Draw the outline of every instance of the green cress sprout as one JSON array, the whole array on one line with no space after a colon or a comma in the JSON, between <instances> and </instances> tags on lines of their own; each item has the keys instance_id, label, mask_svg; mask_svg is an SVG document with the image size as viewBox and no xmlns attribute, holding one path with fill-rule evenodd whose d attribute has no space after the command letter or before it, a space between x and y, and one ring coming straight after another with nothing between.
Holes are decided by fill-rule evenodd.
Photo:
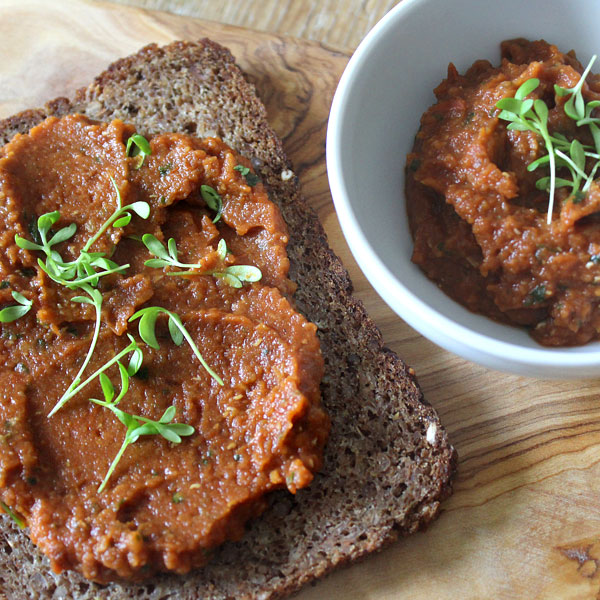
<instances>
[{"instance_id":1,"label":"green cress sprout","mask_svg":"<svg viewBox=\"0 0 600 600\"><path fill-rule=\"evenodd\" d=\"M139 156L138 162L135 168L137 170L142 167L146 156L151 155L151 149L148 140L143 136L137 133L128 138L126 149L126 155L134 157Z\"/></svg>"},{"instance_id":2,"label":"green cress sprout","mask_svg":"<svg viewBox=\"0 0 600 600\"><path fill-rule=\"evenodd\" d=\"M115 468L129 445L136 442L141 436L154 435L159 435L171 442L177 444L181 442L181 436L188 436L194 434L194 428L190 425L178 423L172 423L176 410L175 406L168 407L158 421L154 421L145 417L132 415L116 407L129 389L129 380L137 371L141 365L141 359L126 369L121 362L117 361L121 379L121 391L115 398L115 389L109 378L103 373L99 375L104 401L93 398L89 398L92 402L108 409L128 428L123 442L117 454L113 460L98 490L98 494L104 490Z\"/></svg>"},{"instance_id":3,"label":"green cress sprout","mask_svg":"<svg viewBox=\"0 0 600 600\"><path fill-rule=\"evenodd\" d=\"M556 177L556 173L553 141L548 131L548 108L544 101L540 99L533 100L525 98L539 86L540 81L536 78L532 78L523 83L516 92L514 98L504 98L496 103L496 107L501 109L499 118L511 122L506 129L522 131L528 130L540 135L544 141L549 159L550 174L549 195L549 202L547 222L549 225L552 217Z\"/></svg>"},{"instance_id":4,"label":"green cress sprout","mask_svg":"<svg viewBox=\"0 0 600 600\"><path fill-rule=\"evenodd\" d=\"M201 187L201 194L208 207L212 210L217 212L212 221L214 223L218 222L221 218L223 205L221 197L215 189L210 186L202 184Z\"/></svg>"},{"instance_id":5,"label":"green cress sprout","mask_svg":"<svg viewBox=\"0 0 600 600\"><path fill-rule=\"evenodd\" d=\"M132 217L131 212L133 212L143 219L147 219L150 214L150 207L148 203L143 201L138 201L124 207L122 207L122 203L120 191L112 175L110 178L116 192L117 202L117 208L96 234L85 244L84 249L86 252L104 233L111 225L114 227L126 227L130 222Z\"/></svg>"},{"instance_id":6,"label":"green cress sprout","mask_svg":"<svg viewBox=\"0 0 600 600\"><path fill-rule=\"evenodd\" d=\"M249 168L242 165L238 165L234 167L234 170L239 171L245 179L247 184L252 187L256 185L261 179L255 174L251 172Z\"/></svg>"},{"instance_id":7,"label":"green cress sprout","mask_svg":"<svg viewBox=\"0 0 600 600\"><path fill-rule=\"evenodd\" d=\"M183 324L179 315L162 307L153 306L142 309L130 317L129 322L139 319L138 329L141 339L149 346L154 349L160 349L156 336L155 330L157 318L161 313L168 316L168 326L171 337L174 343L178 346L182 344L185 339L198 359L201 364L208 373L219 385L223 386L224 384L222 380L208 365L202 356L196 344Z\"/></svg>"},{"instance_id":8,"label":"green cress sprout","mask_svg":"<svg viewBox=\"0 0 600 600\"><path fill-rule=\"evenodd\" d=\"M0 323L6 323L15 321L29 312L33 303L18 292L12 290L11 294L13 298L18 304L6 307L0 311Z\"/></svg>"},{"instance_id":9,"label":"green cress sprout","mask_svg":"<svg viewBox=\"0 0 600 600\"><path fill-rule=\"evenodd\" d=\"M140 436L151 435L160 435L169 441L175 443L181 443L181 436L188 436L194 434L194 428L190 425L171 422L175 414L175 406L169 406L159 421L153 421L144 417L131 415L122 411L113 405L99 401L95 399L90 399L94 402L110 409L127 428L127 432L124 440L117 454L113 460L105 477L98 489L99 494L103 491L115 468L122 456L128 446L138 440Z\"/></svg>"},{"instance_id":10,"label":"green cress sprout","mask_svg":"<svg viewBox=\"0 0 600 600\"><path fill-rule=\"evenodd\" d=\"M224 271L201 271L201 264L196 264L183 263L178 260L178 252L175 240L170 238L165 249L164 244L151 234L143 234L142 241L151 254L158 258L146 260L144 265L154 268L161 268L169 266L182 268L187 270L167 272L168 276L187 275L210 275L222 279L234 288L241 288L243 282L258 282L262 277L261 271L256 267L248 265L236 265L225 267ZM226 257L228 250L225 240L221 239L217 247L218 256L222 260Z\"/></svg>"},{"instance_id":11,"label":"green cress sprout","mask_svg":"<svg viewBox=\"0 0 600 600\"><path fill-rule=\"evenodd\" d=\"M91 359L98 340L101 322L102 295L96 288L100 277L125 271L130 265L118 265L105 257L104 253L89 252L90 248L110 227L123 227L129 224L133 212L145 220L151 212L148 203L140 201L123 207L120 191L112 175L111 180L116 192L117 208L94 235L87 241L76 260L65 262L60 254L51 247L70 238L77 232L75 223L59 230L48 240L48 234L53 225L60 219L60 213L56 211L39 216L37 223L38 235L41 243L37 244L20 236L15 236L16 244L21 248L33 251L42 251L46 256L46 261L38 259L39 266L52 280L72 290L82 289L88 296L75 296L71 301L93 305L96 313L94 332L88 352L75 378L56 405L49 414L50 417L81 389L81 377Z\"/></svg>"},{"instance_id":12,"label":"green cress sprout","mask_svg":"<svg viewBox=\"0 0 600 600\"><path fill-rule=\"evenodd\" d=\"M21 530L26 528L26 525L22 518L19 517L7 504L0 500L0 506L3 511L10 517L17 526Z\"/></svg>"},{"instance_id":13,"label":"green cress sprout","mask_svg":"<svg viewBox=\"0 0 600 600\"><path fill-rule=\"evenodd\" d=\"M94 333L94 338L87 356L77 375L67 390L51 411L47 417L53 416L68 400L77 394L114 364L130 353L133 353L129 363L128 372L132 375L136 373L141 366L143 359L143 354L141 349L138 344L132 336L127 334L130 342L126 347L91 375L87 377L85 381L81 382L81 376L91 357L97 341L99 328L97 326ZM89 301L84 297L78 297L73 301ZM93 290L99 294L98 290ZM98 325L99 319L96 322Z\"/></svg>"},{"instance_id":14,"label":"green cress sprout","mask_svg":"<svg viewBox=\"0 0 600 600\"><path fill-rule=\"evenodd\" d=\"M117 203L117 208L96 233L86 243L75 261L65 262L62 257L52 246L69 239L75 234L77 228L74 223L60 230L48 241L47 236L51 228L60 218L60 213L56 211L42 215L38 218L37 227L41 245L17 235L15 241L18 247L32 251L42 251L46 256L46 261L38 259L39 266L50 278L56 282L73 289L87 283L96 286L99 277L126 270L130 265L118 265L106 258L104 253L98 253L89 252L91 247L106 231L110 226L121 227L128 225L132 218L131 211L144 219L148 218L150 211L148 203L141 201L123 207L120 192L114 179L110 177L112 183L116 191ZM104 269L101 273L97 273L97 268Z\"/></svg>"},{"instance_id":15,"label":"green cress sprout","mask_svg":"<svg viewBox=\"0 0 600 600\"><path fill-rule=\"evenodd\" d=\"M569 140L566 136L558 132L550 134L548 128L548 108L543 100L525 98L539 86L540 82L537 78L528 79L519 87L513 98L503 98L496 103L496 107L502 110L497 117L510 122L506 129L523 131L528 130L542 136L546 149L546 154L530 163L527 167L528 171L533 171L542 166L549 166L550 175L537 180L536 187L549 192L547 223L551 223L553 209L555 188L570 187L570 197L575 204L581 202L592 184L597 171L600 166L600 118L592 117L592 112L600 105L600 101L585 102L582 92L584 82L596 58L594 54L575 87L566 89L555 84L554 89L557 96L561 97L570 96L563 106L564 113L576 123L577 127L588 126L594 142L594 146L584 145L576 139ZM571 178L557 177L557 168L567 169ZM585 172L588 158L594 161L589 172Z\"/></svg>"},{"instance_id":16,"label":"green cress sprout","mask_svg":"<svg viewBox=\"0 0 600 600\"><path fill-rule=\"evenodd\" d=\"M128 333L129 344L83 381L84 373L89 365L99 338L103 297L97 286L101 277L114 273L123 273L130 265L119 265L105 257L103 252L90 252L90 248L111 227L125 227L131 222L133 212L145 220L151 212L148 203L140 201L123 207L119 188L114 179L110 177L116 192L117 208L98 230L85 244L75 260L66 262L54 246L73 237L77 229L74 223L60 229L49 238L50 231L60 218L60 212L46 213L38 218L36 242L17 235L14 240L20 248L43 253L46 260L38 259L39 267L54 281L70 289L83 291L86 295L76 295L71 298L72 302L92 305L95 310L95 323L91 344L75 378L48 415L52 416L93 381L99 378L104 400L89 398L92 402L110 410L127 428L125 438L98 490L99 494L103 491L127 447L143 436L159 435L173 443L180 443L182 436L192 435L195 429L188 424L172 423L176 411L175 406L168 407L158 421L127 413L116 407L129 390L130 378L140 371L143 360L143 351L134 338ZM141 339L152 348L159 348L155 330L157 318L161 313L167 315L170 334L174 343L180 346L185 339L203 367L220 386L224 385L222 380L206 363L178 314L160 307L147 307L135 313L128 321L139 320L138 328ZM146 246L166 264L192 269L198 266L178 262L175 241L169 239L168 250L153 236L144 239ZM8 307L0 311L0 322L10 322L26 314L31 308L33 302L13 290L12 295L18 305ZM262 274L254 267L228 267L223 273L212 274L218 277L237 279L241 288L241 281L257 281ZM221 198L212 187L204 186L202 192L209 207L218 212L213 222L220 218L222 206ZM146 140L141 136L133 136L127 146L128 154L134 144L142 158L150 153ZM121 391L116 395L115 388L105 372L116 363L121 379ZM1 501L0 506L20 526L25 524ZM218 247L219 256L223 260L228 252L225 243L222 239ZM126 368L121 361L129 354L130 358Z\"/></svg>"}]
</instances>

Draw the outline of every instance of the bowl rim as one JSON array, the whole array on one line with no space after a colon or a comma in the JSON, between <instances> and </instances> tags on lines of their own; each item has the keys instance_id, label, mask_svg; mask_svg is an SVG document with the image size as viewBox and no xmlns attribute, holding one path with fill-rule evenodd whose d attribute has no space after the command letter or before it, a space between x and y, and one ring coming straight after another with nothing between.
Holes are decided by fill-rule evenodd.
<instances>
[{"instance_id":1,"label":"bowl rim","mask_svg":"<svg viewBox=\"0 0 600 600\"><path fill-rule=\"evenodd\" d=\"M332 102L327 129L326 142L326 155L327 171L332 198L344 236L356 261L367 279L379 295L393 311L420 333L438 345L467 359L492 368L528 376L565 377L595 376L589 368L600 366L600 351L587 345L571 347L545 347L533 348L503 341L464 326L439 312L407 288L383 262L365 235L349 200L350 196L343 175L341 135L348 103L357 73L368 60L380 37L388 34L394 27L396 22L424 0L404 0L389 11L370 31L361 42L350 59L340 79ZM394 300L401 297L405 310L399 311Z\"/></svg>"}]
</instances>

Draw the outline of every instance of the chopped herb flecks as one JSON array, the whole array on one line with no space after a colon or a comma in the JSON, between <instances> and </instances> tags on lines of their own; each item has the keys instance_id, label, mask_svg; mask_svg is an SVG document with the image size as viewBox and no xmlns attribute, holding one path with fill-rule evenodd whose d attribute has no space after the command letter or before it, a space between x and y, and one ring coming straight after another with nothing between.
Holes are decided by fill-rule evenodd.
<instances>
[{"instance_id":1,"label":"chopped herb flecks","mask_svg":"<svg viewBox=\"0 0 600 600\"><path fill-rule=\"evenodd\" d=\"M170 163L158 167L159 174L163 177L169 174L172 169L172 165Z\"/></svg>"},{"instance_id":2,"label":"chopped herb flecks","mask_svg":"<svg viewBox=\"0 0 600 600\"><path fill-rule=\"evenodd\" d=\"M545 284L540 284L533 289L530 293L525 300L524 305L529 306L541 303L547 298L547 292Z\"/></svg>"},{"instance_id":3,"label":"chopped herb flecks","mask_svg":"<svg viewBox=\"0 0 600 600\"><path fill-rule=\"evenodd\" d=\"M249 168L242 165L238 165L233 169L239 171L243 175L245 179L247 184L252 187L256 185L260 182L260 178L255 174L251 172Z\"/></svg>"}]
</instances>

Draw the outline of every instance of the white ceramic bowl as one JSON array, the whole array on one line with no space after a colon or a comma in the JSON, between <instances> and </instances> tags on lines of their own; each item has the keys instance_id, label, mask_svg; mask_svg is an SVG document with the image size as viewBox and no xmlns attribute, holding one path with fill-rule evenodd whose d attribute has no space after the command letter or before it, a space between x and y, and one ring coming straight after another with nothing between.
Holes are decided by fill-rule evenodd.
<instances>
[{"instance_id":1,"label":"white ceramic bowl","mask_svg":"<svg viewBox=\"0 0 600 600\"><path fill-rule=\"evenodd\" d=\"M585 65L594 53L600 54L600 0L403 0L374 27L353 55L341 79L332 105L327 134L327 168L333 199L345 237L359 265L375 289L394 311L419 332L437 344L465 358L492 368L530 376L562 378L600 377L600 342L592 343L581 347L556 349L544 348L531 339L525 330L499 324L470 312L447 297L411 263L412 242L407 223L404 194L404 165L422 114L435 100L432 90L444 78L450 60L463 72L477 59L486 58L498 65L500 57L499 45L502 40L518 37L548 40L565 52L574 47L581 62Z\"/></svg>"}]
</instances>

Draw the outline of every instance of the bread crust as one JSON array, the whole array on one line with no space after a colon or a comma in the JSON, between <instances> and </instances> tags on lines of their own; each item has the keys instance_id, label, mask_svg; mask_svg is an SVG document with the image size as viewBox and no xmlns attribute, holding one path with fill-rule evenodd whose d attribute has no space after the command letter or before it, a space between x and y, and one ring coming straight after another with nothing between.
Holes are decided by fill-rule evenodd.
<instances>
[{"instance_id":1,"label":"bread crust","mask_svg":"<svg viewBox=\"0 0 600 600\"><path fill-rule=\"evenodd\" d=\"M135 125L142 135L177 130L199 136L217 135L249 159L269 188L270 198L279 205L290 232L289 252L291 277L299 286L294 299L299 310L317 325L326 368L322 387L323 403L333 422L322 471L308 488L292 496L285 491L270 495L267 512L250 524L244 540L219 547L208 566L184 577L164 574L144 584L121 583L99 586L74 573L52 574L48 562L6 516L0 521L0 591L10 598L78 597L85 600L126 598L151 599L273 599L283 597L335 567L357 559L427 525L438 514L441 501L450 494L457 456L433 408L424 400L414 372L389 349L360 301L353 297L349 275L328 245L326 235L313 210L301 198L297 177L288 177L291 167L281 143L269 125L264 106L227 49L207 39L196 42L177 42L164 47L149 45L136 54L117 61L71 99L57 98L40 109L26 111L0 121L0 139L3 145L18 133L24 133L48 116L79 112L99 121L120 118Z\"/></svg>"}]
</instances>

